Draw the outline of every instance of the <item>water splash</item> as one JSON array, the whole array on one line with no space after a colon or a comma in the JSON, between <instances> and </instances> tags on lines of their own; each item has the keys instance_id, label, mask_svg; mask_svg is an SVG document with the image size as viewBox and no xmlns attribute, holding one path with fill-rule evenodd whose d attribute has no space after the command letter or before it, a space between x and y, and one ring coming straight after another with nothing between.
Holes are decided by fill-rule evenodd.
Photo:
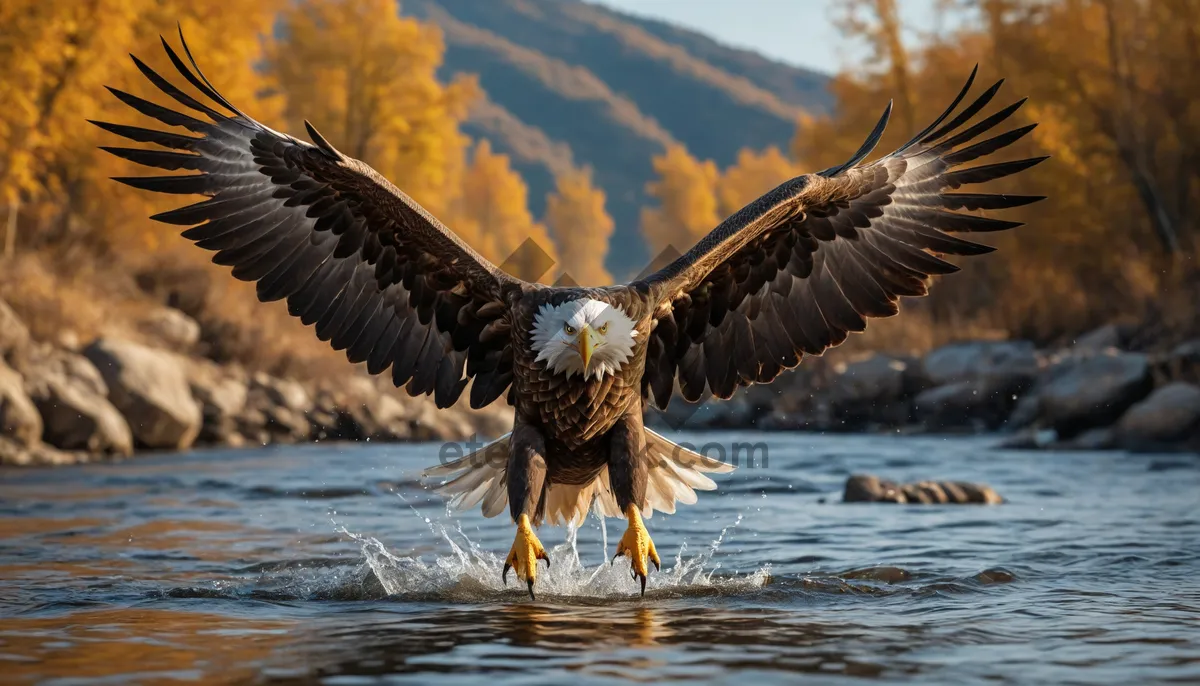
<instances>
[{"instance_id":1,"label":"water splash","mask_svg":"<svg viewBox=\"0 0 1200 686\"><path fill-rule=\"evenodd\" d=\"M523 584L511 578L508 587L501 582L502 557L493 552L484 550L457 526L453 532L441 524L422 517L427 526L449 546L451 554L437 557L431 561L392 554L378 539L339 527L338 531L360 544L366 564L389 596L410 599L435 599L475 602L523 597L526 592ZM628 560L623 557L612 563L605 562L590 568L581 561L578 548L578 528L573 526L568 529L566 540L550 550L551 567L539 566L536 590L540 599L583 603L614 599L630 600L637 598ZM770 581L769 565L747 575L718 575L719 565L708 568L729 531L742 522L740 514L733 524L724 528L716 539L697 555L686 557L686 542L680 549L672 566L667 566L649 577L646 590L647 598L687 597L738 594L762 587ZM607 556L607 533L601 520L603 547Z\"/></svg>"}]
</instances>

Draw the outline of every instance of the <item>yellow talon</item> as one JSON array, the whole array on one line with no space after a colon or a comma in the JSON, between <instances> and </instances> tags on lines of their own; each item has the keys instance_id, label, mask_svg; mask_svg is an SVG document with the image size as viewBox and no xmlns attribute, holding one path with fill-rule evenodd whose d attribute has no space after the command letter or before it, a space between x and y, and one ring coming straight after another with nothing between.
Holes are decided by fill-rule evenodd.
<instances>
[{"instance_id":1,"label":"yellow talon","mask_svg":"<svg viewBox=\"0 0 1200 686\"><path fill-rule=\"evenodd\" d=\"M642 520L638 507L631 504L625 511L629 524L617 547L614 560L624 554L630 559L632 575L641 582L641 593L644 597L648 571L648 560L653 562L656 570L661 570L660 560L653 542Z\"/></svg>"},{"instance_id":2,"label":"yellow talon","mask_svg":"<svg viewBox=\"0 0 1200 686\"><path fill-rule=\"evenodd\" d=\"M536 600L533 589L536 578L537 560L541 559L546 561L548 569L550 564L550 558L534 533L528 516L522 513L517 523L517 530L514 542L509 554L506 559L502 573L502 580L507 586L507 575L510 569L514 570L518 579L525 581L531 598Z\"/></svg>"}]
</instances>

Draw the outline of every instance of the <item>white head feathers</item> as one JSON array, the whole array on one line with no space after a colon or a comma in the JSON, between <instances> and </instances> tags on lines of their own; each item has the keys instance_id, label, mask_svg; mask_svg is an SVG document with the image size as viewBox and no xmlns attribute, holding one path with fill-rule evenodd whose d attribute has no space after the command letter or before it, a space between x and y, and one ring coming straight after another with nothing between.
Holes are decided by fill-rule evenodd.
<instances>
[{"instance_id":1,"label":"white head feathers","mask_svg":"<svg viewBox=\"0 0 1200 686\"><path fill-rule=\"evenodd\" d=\"M580 372L585 379L598 378L617 372L632 354L635 338L638 333L632 320L620 308L590 298L565 302L559 305L545 304L536 313L531 334L533 351L537 352L537 361L544 361L553 373L565 373L568 377Z\"/></svg>"}]
</instances>

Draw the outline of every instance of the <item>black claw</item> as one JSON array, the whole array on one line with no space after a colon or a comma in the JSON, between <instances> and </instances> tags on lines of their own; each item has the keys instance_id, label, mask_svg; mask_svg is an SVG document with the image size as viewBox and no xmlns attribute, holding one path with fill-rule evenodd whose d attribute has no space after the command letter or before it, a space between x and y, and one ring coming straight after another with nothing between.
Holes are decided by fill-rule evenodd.
<instances>
[{"instance_id":1,"label":"black claw","mask_svg":"<svg viewBox=\"0 0 1200 686\"><path fill-rule=\"evenodd\" d=\"M546 561L547 565L547 569L549 569L551 565L551 562L550 557L547 552L547 554L544 554L544 558L542 558Z\"/></svg>"},{"instance_id":2,"label":"black claw","mask_svg":"<svg viewBox=\"0 0 1200 686\"><path fill-rule=\"evenodd\" d=\"M511 565L506 562L504 565L502 573L502 581L505 586L507 585L507 575L511 568Z\"/></svg>"},{"instance_id":3,"label":"black claw","mask_svg":"<svg viewBox=\"0 0 1200 686\"><path fill-rule=\"evenodd\" d=\"M658 560L651 560L653 563L655 567L656 571L661 571L661 568Z\"/></svg>"},{"instance_id":4,"label":"black claw","mask_svg":"<svg viewBox=\"0 0 1200 686\"><path fill-rule=\"evenodd\" d=\"M641 589L641 596L644 597L645 593L647 578L643 575L639 575L640 579Z\"/></svg>"},{"instance_id":5,"label":"black claw","mask_svg":"<svg viewBox=\"0 0 1200 686\"><path fill-rule=\"evenodd\" d=\"M528 590L531 600L537 601L533 589L534 583L532 579L527 580L527 584Z\"/></svg>"},{"instance_id":6,"label":"black claw","mask_svg":"<svg viewBox=\"0 0 1200 686\"><path fill-rule=\"evenodd\" d=\"M621 554L621 553L618 552L612 559L610 562L611 567L614 563L615 565L615 560L619 558Z\"/></svg>"}]
</instances>

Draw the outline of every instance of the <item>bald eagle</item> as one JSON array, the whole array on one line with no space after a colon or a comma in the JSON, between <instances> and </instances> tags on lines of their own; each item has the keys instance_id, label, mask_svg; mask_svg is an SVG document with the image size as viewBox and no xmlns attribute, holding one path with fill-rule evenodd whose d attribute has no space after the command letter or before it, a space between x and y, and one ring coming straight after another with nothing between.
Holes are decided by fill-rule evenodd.
<instances>
[{"instance_id":1,"label":"bald eagle","mask_svg":"<svg viewBox=\"0 0 1200 686\"><path fill-rule=\"evenodd\" d=\"M171 64L207 101L191 96L134 57L136 69L185 110L170 109L114 88L112 94L142 115L190 134L94 121L105 131L158 148L103 147L108 152L141 165L178 173L115 179L134 188L161 193L206 196L204 200L155 215L153 219L188 229L181 231L239 279L256 282L260 301L286 300L289 312L372 374L390 373L394 383L412 395L431 395L440 409L454 405L469 386L469 405L479 409L505 396L516 412L511 433L479 451L426 472L446 480L441 490L463 509L479 505L488 517L508 509L517 531L501 577L513 569L532 597L539 560L550 560L532 528L544 522L580 522L589 510L629 520L616 554L627 557L644 594L649 562L661 563L642 519L716 487L707 473L730 471L730 466L687 450L643 426L643 407L665 408L676 391L691 403L706 394L727 399L740 387L764 383L865 328L868 318L896 315L900 296L925 296L930 277L958 270L938 255L979 255L993 249L951 234L1010 230L1020 223L958 212L1012 208L1042 199L1038 196L958 192L958 188L1006 177L1038 164L1043 158L965 166L1024 137L1035 125L991 133L1023 104L1019 101L966 126L998 94L999 81L958 111L975 80L975 70L944 114L894 152L867 164L889 118L890 104L859 150L844 164L788 180L720 223L690 250L660 270L627 284L602 287L551 287L514 278L492 264L371 167L338 151L306 122L310 143L273 130L240 111L211 86L183 41L187 63L163 40Z\"/></svg>"}]
</instances>

